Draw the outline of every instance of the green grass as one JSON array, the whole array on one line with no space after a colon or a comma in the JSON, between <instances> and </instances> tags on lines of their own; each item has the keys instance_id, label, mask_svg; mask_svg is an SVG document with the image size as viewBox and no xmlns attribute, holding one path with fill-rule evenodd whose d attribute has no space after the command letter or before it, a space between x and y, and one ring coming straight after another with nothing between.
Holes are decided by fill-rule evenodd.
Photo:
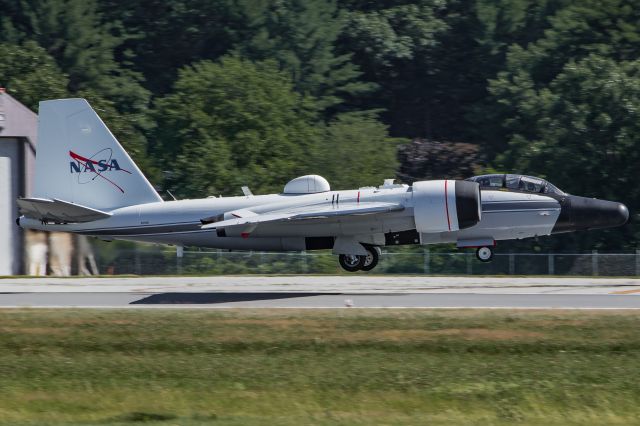
<instances>
[{"instance_id":1,"label":"green grass","mask_svg":"<svg viewBox=\"0 0 640 426\"><path fill-rule=\"evenodd\" d=\"M534 424L539 425L640 424L640 315L630 311L466 311L356 310L259 310L249 311L162 310L110 311L88 310L0 310L0 425L140 425L312 425Z\"/></svg>"}]
</instances>

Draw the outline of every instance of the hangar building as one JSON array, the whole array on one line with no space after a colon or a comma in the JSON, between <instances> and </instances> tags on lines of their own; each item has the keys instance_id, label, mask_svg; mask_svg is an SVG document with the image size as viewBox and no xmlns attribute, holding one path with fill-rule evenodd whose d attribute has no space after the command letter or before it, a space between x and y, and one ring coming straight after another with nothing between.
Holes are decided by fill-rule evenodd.
<instances>
[{"instance_id":1,"label":"hangar building","mask_svg":"<svg viewBox=\"0 0 640 426\"><path fill-rule=\"evenodd\" d=\"M18 209L15 201L17 197L23 197L31 195L33 173L35 166L35 152L37 141L37 114L32 111L8 94L4 89L0 87L0 275L25 274L24 260L25 244L23 231L16 225L15 220L18 216Z\"/></svg>"}]
</instances>

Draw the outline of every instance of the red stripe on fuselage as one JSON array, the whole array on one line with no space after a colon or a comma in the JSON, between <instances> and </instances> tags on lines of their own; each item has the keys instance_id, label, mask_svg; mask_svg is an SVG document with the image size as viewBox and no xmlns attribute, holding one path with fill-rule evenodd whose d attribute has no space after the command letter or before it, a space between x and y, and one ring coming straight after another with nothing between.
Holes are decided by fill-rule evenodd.
<instances>
[{"instance_id":1,"label":"red stripe on fuselage","mask_svg":"<svg viewBox=\"0 0 640 426\"><path fill-rule=\"evenodd\" d=\"M448 226L449 231L451 231L451 226L449 213L448 202L448 189L447 191L448 180L445 180L445 203L446 211Z\"/></svg>"}]
</instances>

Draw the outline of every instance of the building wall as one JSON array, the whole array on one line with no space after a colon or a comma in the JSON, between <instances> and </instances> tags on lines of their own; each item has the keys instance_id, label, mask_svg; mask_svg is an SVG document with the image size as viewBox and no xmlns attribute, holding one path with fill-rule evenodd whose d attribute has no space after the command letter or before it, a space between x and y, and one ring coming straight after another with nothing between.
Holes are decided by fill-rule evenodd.
<instances>
[{"instance_id":1,"label":"building wall","mask_svg":"<svg viewBox=\"0 0 640 426\"><path fill-rule=\"evenodd\" d=\"M19 143L17 146L19 150L21 161L20 167L22 183L21 189L25 192L19 196L31 196L33 176L35 172L35 153L37 142L37 130L38 122L36 114L0 88L0 142L5 138L13 138L17 139Z\"/></svg>"},{"instance_id":2,"label":"building wall","mask_svg":"<svg viewBox=\"0 0 640 426\"><path fill-rule=\"evenodd\" d=\"M0 274L21 274L26 272L25 263L25 235L23 230L16 226L15 220L18 216L16 198L30 196L35 168L35 152L37 140L37 115L10 95L4 89L0 88L0 238Z\"/></svg>"},{"instance_id":3,"label":"building wall","mask_svg":"<svg viewBox=\"0 0 640 426\"><path fill-rule=\"evenodd\" d=\"M20 150L20 142L18 138L0 138L0 275L10 275L22 273L23 245L22 231L15 223L18 213L15 200L21 191L22 174L25 168L21 165L22 161Z\"/></svg>"}]
</instances>

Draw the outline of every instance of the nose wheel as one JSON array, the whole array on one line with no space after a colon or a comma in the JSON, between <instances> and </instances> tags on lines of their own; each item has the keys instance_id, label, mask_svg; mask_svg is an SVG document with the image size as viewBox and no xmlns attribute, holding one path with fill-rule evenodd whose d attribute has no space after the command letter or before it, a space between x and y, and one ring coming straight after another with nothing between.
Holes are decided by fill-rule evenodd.
<instances>
[{"instance_id":1,"label":"nose wheel","mask_svg":"<svg viewBox=\"0 0 640 426\"><path fill-rule=\"evenodd\" d=\"M379 261L380 249L377 247L369 246L365 246L368 255L357 255L343 254L339 255L339 262L342 268L349 272L355 272L360 270L365 271L369 271L376 267Z\"/></svg>"},{"instance_id":2,"label":"nose wheel","mask_svg":"<svg viewBox=\"0 0 640 426\"><path fill-rule=\"evenodd\" d=\"M480 261L485 262L490 262L493 258L493 250L489 247L485 246L483 247L479 247L476 251L476 256Z\"/></svg>"}]
</instances>

